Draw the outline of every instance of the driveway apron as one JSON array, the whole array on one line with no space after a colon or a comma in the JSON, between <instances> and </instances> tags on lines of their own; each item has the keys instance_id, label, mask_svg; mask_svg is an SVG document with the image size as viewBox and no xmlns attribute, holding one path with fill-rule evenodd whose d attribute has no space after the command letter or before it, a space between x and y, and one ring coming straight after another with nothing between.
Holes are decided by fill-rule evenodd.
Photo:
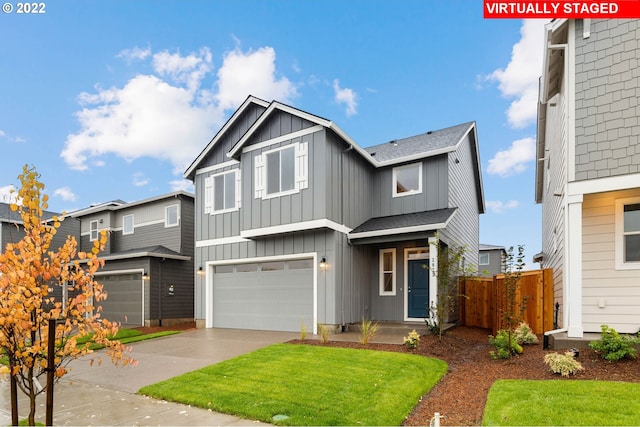
<instances>
[{"instance_id":1,"label":"driveway apron","mask_svg":"<svg viewBox=\"0 0 640 427\"><path fill-rule=\"evenodd\" d=\"M300 337L297 333L219 329L197 329L170 336L132 344L131 356L138 362L136 366L115 367L101 351L102 363L91 366L88 357L70 363L71 371L55 386L54 403L54 424L59 425L237 425L260 424L255 422L198 408L152 399L134 394L142 387L253 351L269 345L288 341ZM10 399L8 382L0 380L0 425L10 425ZM21 418L27 417L28 403L20 391L19 405ZM38 403L38 417L43 419L45 410L43 397Z\"/></svg>"}]
</instances>

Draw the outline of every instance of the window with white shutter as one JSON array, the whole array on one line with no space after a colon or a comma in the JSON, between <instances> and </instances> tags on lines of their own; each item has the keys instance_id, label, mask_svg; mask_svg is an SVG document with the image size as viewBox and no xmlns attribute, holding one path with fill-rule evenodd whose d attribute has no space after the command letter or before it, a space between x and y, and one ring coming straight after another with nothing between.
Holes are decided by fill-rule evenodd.
<instances>
[{"instance_id":1,"label":"window with white shutter","mask_svg":"<svg viewBox=\"0 0 640 427\"><path fill-rule=\"evenodd\" d=\"M298 193L300 190L308 188L308 142L300 143L297 142L286 146L265 152L255 157L255 197L265 199Z\"/></svg>"},{"instance_id":2,"label":"window with white shutter","mask_svg":"<svg viewBox=\"0 0 640 427\"><path fill-rule=\"evenodd\" d=\"M205 213L216 214L233 211L239 209L240 177L239 169L224 172L205 178Z\"/></svg>"}]
</instances>

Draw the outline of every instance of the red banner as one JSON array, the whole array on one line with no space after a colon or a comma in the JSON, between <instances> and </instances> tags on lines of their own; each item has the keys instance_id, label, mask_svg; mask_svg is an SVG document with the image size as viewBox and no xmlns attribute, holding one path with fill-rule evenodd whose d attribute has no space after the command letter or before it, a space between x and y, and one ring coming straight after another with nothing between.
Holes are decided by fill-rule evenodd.
<instances>
[{"instance_id":1,"label":"red banner","mask_svg":"<svg viewBox=\"0 0 640 427\"><path fill-rule=\"evenodd\" d=\"M640 0L597 1L591 0L576 1L566 0L555 1L537 0L530 1L514 0L508 1L484 0L483 4L484 10L484 18L498 19L525 18L539 18L543 19L564 18L580 19L595 18L640 18Z\"/></svg>"}]
</instances>

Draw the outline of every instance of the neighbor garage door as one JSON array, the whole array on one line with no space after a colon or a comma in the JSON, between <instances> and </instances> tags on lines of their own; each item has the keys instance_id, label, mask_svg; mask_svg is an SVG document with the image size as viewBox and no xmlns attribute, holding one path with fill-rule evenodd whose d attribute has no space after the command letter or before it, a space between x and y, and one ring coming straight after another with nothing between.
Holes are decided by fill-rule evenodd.
<instances>
[{"instance_id":1,"label":"neighbor garage door","mask_svg":"<svg viewBox=\"0 0 640 427\"><path fill-rule=\"evenodd\" d=\"M266 262L214 266L213 283L213 327L232 328L300 332L303 321L308 331L313 329L313 259L297 259Z\"/></svg>"},{"instance_id":2,"label":"neighbor garage door","mask_svg":"<svg viewBox=\"0 0 640 427\"><path fill-rule=\"evenodd\" d=\"M102 306L101 317L127 325L132 325L139 326L143 325L143 306L142 275L139 273L131 273L129 274L108 274L96 276L96 280L102 284L108 295L107 299L95 303Z\"/></svg>"}]
</instances>

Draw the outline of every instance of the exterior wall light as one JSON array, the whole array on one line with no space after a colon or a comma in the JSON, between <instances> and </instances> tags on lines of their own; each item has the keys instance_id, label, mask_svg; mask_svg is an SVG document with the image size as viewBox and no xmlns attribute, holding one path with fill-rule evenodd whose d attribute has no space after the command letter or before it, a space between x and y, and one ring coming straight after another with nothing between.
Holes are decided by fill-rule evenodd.
<instances>
[{"instance_id":1,"label":"exterior wall light","mask_svg":"<svg viewBox=\"0 0 640 427\"><path fill-rule=\"evenodd\" d=\"M322 257L322 258L319 264L320 269L324 270L328 268L328 264L326 258L327 257Z\"/></svg>"},{"instance_id":2,"label":"exterior wall light","mask_svg":"<svg viewBox=\"0 0 640 427\"><path fill-rule=\"evenodd\" d=\"M197 273L199 276L203 276L205 275L205 271L203 269L201 265L198 269Z\"/></svg>"},{"instance_id":3,"label":"exterior wall light","mask_svg":"<svg viewBox=\"0 0 640 427\"><path fill-rule=\"evenodd\" d=\"M142 277L143 281L144 279L145 281L150 279L149 273L148 275L146 271L143 271Z\"/></svg>"}]
</instances>

